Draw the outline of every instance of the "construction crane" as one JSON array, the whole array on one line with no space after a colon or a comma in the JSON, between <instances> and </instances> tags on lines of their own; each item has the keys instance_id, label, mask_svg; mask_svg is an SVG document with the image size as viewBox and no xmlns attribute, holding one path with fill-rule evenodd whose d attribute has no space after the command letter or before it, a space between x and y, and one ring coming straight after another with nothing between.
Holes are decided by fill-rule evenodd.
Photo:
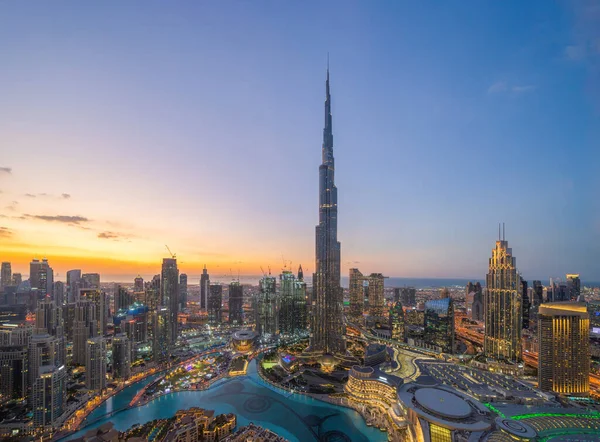
<instances>
[{"instance_id":1,"label":"construction crane","mask_svg":"<svg viewBox=\"0 0 600 442\"><path fill-rule=\"evenodd\" d=\"M169 253L173 259L176 259L176 254L172 253L169 247L167 247L169 246L165 244L165 246Z\"/></svg>"}]
</instances>

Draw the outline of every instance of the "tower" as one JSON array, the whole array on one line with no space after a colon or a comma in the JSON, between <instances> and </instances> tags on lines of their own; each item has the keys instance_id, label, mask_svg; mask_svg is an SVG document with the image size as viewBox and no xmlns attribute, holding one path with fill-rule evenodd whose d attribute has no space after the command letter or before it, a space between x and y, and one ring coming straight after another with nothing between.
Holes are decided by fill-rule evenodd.
<instances>
[{"instance_id":1,"label":"tower","mask_svg":"<svg viewBox=\"0 0 600 442\"><path fill-rule=\"evenodd\" d=\"M365 301L364 296L364 282L365 278L361 272L355 268L349 269L349 287L350 307L349 316L350 320L359 324L363 324L363 314Z\"/></svg>"},{"instance_id":2,"label":"tower","mask_svg":"<svg viewBox=\"0 0 600 442\"><path fill-rule=\"evenodd\" d=\"M174 258L164 258L162 263L161 282L161 305L167 308L169 313L167 325L169 329L168 334L169 343L174 344L177 338L178 332L179 293L179 272L177 266L177 260Z\"/></svg>"},{"instance_id":3,"label":"tower","mask_svg":"<svg viewBox=\"0 0 600 442\"><path fill-rule=\"evenodd\" d=\"M187 274L181 273L179 279L179 302L181 310L186 309L187 307L188 286L188 282Z\"/></svg>"},{"instance_id":4,"label":"tower","mask_svg":"<svg viewBox=\"0 0 600 442\"><path fill-rule=\"evenodd\" d=\"M209 291L207 303L208 316L208 320L209 324L214 325L218 325L222 323L222 292L223 287L219 284L211 284L209 287Z\"/></svg>"},{"instance_id":5,"label":"tower","mask_svg":"<svg viewBox=\"0 0 600 442\"><path fill-rule=\"evenodd\" d=\"M328 66L326 80L325 123L323 131L322 163L319 167L319 223L316 227L316 269L313 280L315 295L311 328L309 349L311 352L345 354L346 347L345 336L345 329L343 321L343 290L340 284L340 259L341 247L337 237L337 190L334 179L335 169L334 163L330 84Z\"/></svg>"},{"instance_id":6,"label":"tower","mask_svg":"<svg viewBox=\"0 0 600 442\"><path fill-rule=\"evenodd\" d=\"M243 287L239 281L234 281L229 284L229 316L228 318L229 324L243 325Z\"/></svg>"},{"instance_id":7,"label":"tower","mask_svg":"<svg viewBox=\"0 0 600 442\"><path fill-rule=\"evenodd\" d=\"M106 340L102 337L89 338L86 343L86 388L90 391L100 392L106 388Z\"/></svg>"},{"instance_id":8,"label":"tower","mask_svg":"<svg viewBox=\"0 0 600 442\"><path fill-rule=\"evenodd\" d=\"M543 390L572 396L587 395L590 389L589 382L590 353L589 338L589 316L585 303L565 302L545 303L539 307L538 322L539 353L538 360L538 386Z\"/></svg>"},{"instance_id":9,"label":"tower","mask_svg":"<svg viewBox=\"0 0 600 442\"><path fill-rule=\"evenodd\" d=\"M486 279L486 290L484 300L485 329L484 350L487 356L500 360L517 361L521 360L522 308L520 278L516 266L516 259L512 254L512 249L508 247L508 242L500 238L496 243L489 261L489 269Z\"/></svg>"},{"instance_id":10,"label":"tower","mask_svg":"<svg viewBox=\"0 0 600 442\"><path fill-rule=\"evenodd\" d=\"M9 262L2 262L0 272L0 288L2 288L6 286L12 285L12 278L11 263Z\"/></svg>"},{"instance_id":11,"label":"tower","mask_svg":"<svg viewBox=\"0 0 600 442\"><path fill-rule=\"evenodd\" d=\"M210 277L207 271L206 265L204 265L203 271L200 278L200 308L204 311L207 307L207 300L209 289L210 281Z\"/></svg>"}]
</instances>

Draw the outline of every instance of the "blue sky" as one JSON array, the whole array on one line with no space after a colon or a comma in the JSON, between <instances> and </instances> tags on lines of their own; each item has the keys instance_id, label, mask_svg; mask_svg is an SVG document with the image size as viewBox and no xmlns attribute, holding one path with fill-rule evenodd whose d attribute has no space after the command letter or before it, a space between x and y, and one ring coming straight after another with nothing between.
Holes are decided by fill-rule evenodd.
<instances>
[{"instance_id":1,"label":"blue sky","mask_svg":"<svg viewBox=\"0 0 600 442\"><path fill-rule=\"evenodd\" d=\"M322 134L325 66L330 52L337 185L340 205L339 232L344 267L407 277L483 277L502 220L519 267L528 280L580 272L583 279L600 281L600 213L598 172L600 137L600 7L597 2L402 2L398 1L262 2L57 2L5 2L0 5L0 147L0 167L12 169L0 174L0 225L6 229L4 255L23 266L33 254L51 256L69 268L80 254L122 263L105 271L130 275L142 270L133 262L161 260L166 242L177 253L189 274L199 273L202 263L259 274L259 265L281 268L281 256L311 271L314 266L314 226L317 222L317 179ZM82 216L81 223L50 222L35 216ZM60 202L42 195L71 195Z\"/></svg>"}]
</instances>

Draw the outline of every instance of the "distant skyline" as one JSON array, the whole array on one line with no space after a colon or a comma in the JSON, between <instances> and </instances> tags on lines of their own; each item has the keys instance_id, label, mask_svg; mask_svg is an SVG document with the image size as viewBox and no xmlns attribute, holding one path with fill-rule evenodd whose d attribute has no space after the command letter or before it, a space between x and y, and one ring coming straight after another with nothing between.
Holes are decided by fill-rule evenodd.
<instances>
[{"instance_id":1,"label":"distant skyline","mask_svg":"<svg viewBox=\"0 0 600 442\"><path fill-rule=\"evenodd\" d=\"M343 277L351 267L392 276L484 279L500 221L506 223L506 238L527 281L580 273L583 283L600 280L600 174L600 7L596 1L550 2L543 1L486 3L470 1L447 4L396 2L177 2L176 6L159 2L47 3L4 2L0 4L0 97L0 261L11 261L14 272L28 273L31 259L47 257L61 281L69 268L101 273L104 280L159 273L166 243L177 256L180 270L197 279L205 263L212 275L260 275L260 266L278 275L284 261L302 265L307 275L314 271L314 227L317 222L318 172L321 156L326 59L330 53L334 145Z\"/></svg>"}]
</instances>

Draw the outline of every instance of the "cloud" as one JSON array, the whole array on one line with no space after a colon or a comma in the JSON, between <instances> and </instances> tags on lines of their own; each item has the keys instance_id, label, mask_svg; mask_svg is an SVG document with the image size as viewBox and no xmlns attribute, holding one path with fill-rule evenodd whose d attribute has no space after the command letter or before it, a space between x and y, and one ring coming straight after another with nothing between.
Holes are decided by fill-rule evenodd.
<instances>
[{"instance_id":1,"label":"cloud","mask_svg":"<svg viewBox=\"0 0 600 442\"><path fill-rule=\"evenodd\" d=\"M80 216L54 215L56 216L40 215L34 215L26 214L25 216L28 218L41 220L51 222L69 223L76 224L85 223L90 221L88 218Z\"/></svg>"},{"instance_id":2,"label":"cloud","mask_svg":"<svg viewBox=\"0 0 600 442\"><path fill-rule=\"evenodd\" d=\"M488 94L510 93L517 94L534 91L538 87L534 85L512 85L505 81L499 81L492 84L487 90Z\"/></svg>"},{"instance_id":3,"label":"cloud","mask_svg":"<svg viewBox=\"0 0 600 442\"><path fill-rule=\"evenodd\" d=\"M8 167L0 167L0 173L12 174L12 168Z\"/></svg>"},{"instance_id":4,"label":"cloud","mask_svg":"<svg viewBox=\"0 0 600 442\"><path fill-rule=\"evenodd\" d=\"M108 231L103 232L99 233L97 237L103 239L117 239L121 236L116 233Z\"/></svg>"},{"instance_id":5,"label":"cloud","mask_svg":"<svg viewBox=\"0 0 600 442\"><path fill-rule=\"evenodd\" d=\"M71 195L67 193L62 193L61 196L63 199L70 199L71 197Z\"/></svg>"},{"instance_id":6,"label":"cloud","mask_svg":"<svg viewBox=\"0 0 600 442\"><path fill-rule=\"evenodd\" d=\"M30 198L36 198L37 196L33 194L27 193L23 195Z\"/></svg>"},{"instance_id":7,"label":"cloud","mask_svg":"<svg viewBox=\"0 0 600 442\"><path fill-rule=\"evenodd\" d=\"M5 208L8 210L15 211L17 207L18 203L18 201L13 201Z\"/></svg>"},{"instance_id":8,"label":"cloud","mask_svg":"<svg viewBox=\"0 0 600 442\"><path fill-rule=\"evenodd\" d=\"M583 60L586 56L586 49L584 46L576 45L569 45L565 47L564 53L566 58L573 61L578 61Z\"/></svg>"},{"instance_id":9,"label":"cloud","mask_svg":"<svg viewBox=\"0 0 600 442\"><path fill-rule=\"evenodd\" d=\"M35 194L27 193L23 196L30 198L35 198L39 197L44 198L53 198L64 199L68 199L72 196L71 195L67 193L63 193L60 195L56 195L45 193L39 193Z\"/></svg>"},{"instance_id":10,"label":"cloud","mask_svg":"<svg viewBox=\"0 0 600 442\"><path fill-rule=\"evenodd\" d=\"M488 93L497 93L506 91L508 88L506 82L502 81L500 81L491 85L488 89Z\"/></svg>"},{"instance_id":11,"label":"cloud","mask_svg":"<svg viewBox=\"0 0 600 442\"><path fill-rule=\"evenodd\" d=\"M5 238L11 237L13 235L13 231L6 227L0 227L0 237Z\"/></svg>"}]
</instances>

